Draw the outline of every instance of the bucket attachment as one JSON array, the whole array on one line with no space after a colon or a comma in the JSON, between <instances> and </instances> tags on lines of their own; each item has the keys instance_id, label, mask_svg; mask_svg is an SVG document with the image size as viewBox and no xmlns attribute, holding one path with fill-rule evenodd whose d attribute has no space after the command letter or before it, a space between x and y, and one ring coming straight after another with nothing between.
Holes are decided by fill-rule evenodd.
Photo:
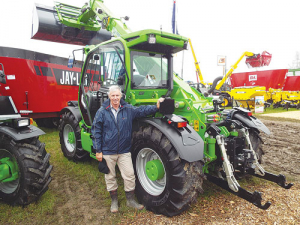
<instances>
[{"instance_id":1,"label":"bucket attachment","mask_svg":"<svg viewBox=\"0 0 300 225\"><path fill-rule=\"evenodd\" d=\"M36 4L33 14L32 29L32 39L43 40L47 41L63 43L79 45L86 45L97 44L111 39L111 32L104 29L101 29L97 31L93 31L84 29L84 27L80 29L75 27L67 26L61 23L55 7L50 7L42 5Z\"/></svg>"},{"instance_id":2,"label":"bucket attachment","mask_svg":"<svg viewBox=\"0 0 300 225\"><path fill-rule=\"evenodd\" d=\"M249 57L246 58L246 63L249 69L250 68L257 67L268 66L270 63L272 56L272 54L271 54L266 51L265 51L261 54L254 54L253 56Z\"/></svg>"}]
</instances>

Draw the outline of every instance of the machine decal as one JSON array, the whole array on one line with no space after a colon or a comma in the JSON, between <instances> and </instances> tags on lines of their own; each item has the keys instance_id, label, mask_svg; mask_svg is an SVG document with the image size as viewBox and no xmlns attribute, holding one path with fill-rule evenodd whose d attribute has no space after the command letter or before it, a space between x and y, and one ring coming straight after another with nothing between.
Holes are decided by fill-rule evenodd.
<instances>
[{"instance_id":1,"label":"machine decal","mask_svg":"<svg viewBox=\"0 0 300 225\"><path fill-rule=\"evenodd\" d=\"M249 75L249 81L256 81L257 79L257 75Z\"/></svg>"},{"instance_id":2,"label":"machine decal","mask_svg":"<svg viewBox=\"0 0 300 225\"><path fill-rule=\"evenodd\" d=\"M58 85L64 85L79 86L80 73L78 72L71 71L58 69L53 69L54 74Z\"/></svg>"}]
</instances>

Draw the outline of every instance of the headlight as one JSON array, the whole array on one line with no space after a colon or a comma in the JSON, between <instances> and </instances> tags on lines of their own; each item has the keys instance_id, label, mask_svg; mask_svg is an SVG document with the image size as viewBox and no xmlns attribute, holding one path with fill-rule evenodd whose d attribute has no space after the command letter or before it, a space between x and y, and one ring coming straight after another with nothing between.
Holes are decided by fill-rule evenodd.
<instances>
[{"instance_id":1,"label":"headlight","mask_svg":"<svg viewBox=\"0 0 300 225\"><path fill-rule=\"evenodd\" d=\"M25 127L30 125L30 119L28 118L22 118L14 120L14 123L15 127L19 128L20 127Z\"/></svg>"}]
</instances>

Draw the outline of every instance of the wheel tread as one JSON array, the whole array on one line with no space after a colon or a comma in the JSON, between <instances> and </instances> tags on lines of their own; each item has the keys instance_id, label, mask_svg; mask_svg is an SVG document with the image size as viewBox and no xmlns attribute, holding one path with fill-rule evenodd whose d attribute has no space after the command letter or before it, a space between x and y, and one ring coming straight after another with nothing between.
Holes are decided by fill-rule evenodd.
<instances>
[{"instance_id":1,"label":"wheel tread","mask_svg":"<svg viewBox=\"0 0 300 225\"><path fill-rule=\"evenodd\" d=\"M167 178L168 183L166 184L165 189L160 196L153 196L143 189L142 185L140 183L139 179L137 179L136 193L138 198L147 208L155 213L162 214L168 216L174 216L179 214L188 208L192 202L196 200L198 192L202 190L202 178L203 180L202 164L197 164L197 166L201 167L198 171L193 168L194 163L189 163L181 159L180 158L176 150L164 134L149 124L148 126L142 128L138 131L133 133L133 140L132 144L133 160L134 162L140 150L146 146L157 146L151 150L154 150L158 154L164 163L164 167L169 174Z\"/></svg>"},{"instance_id":2,"label":"wheel tread","mask_svg":"<svg viewBox=\"0 0 300 225\"><path fill-rule=\"evenodd\" d=\"M18 187L10 193L5 193L0 190L0 198L6 202L13 205L19 204L20 205L26 205L38 200L45 191L48 190L48 186L51 181L51 177L50 174L52 170L53 166L49 164L49 159L50 155L45 151L45 145L38 140L38 137L22 140L22 142L17 142L7 137L4 140L2 136L2 140L0 142L1 148L8 150L18 163L19 171L20 175L19 180Z\"/></svg>"}]
</instances>

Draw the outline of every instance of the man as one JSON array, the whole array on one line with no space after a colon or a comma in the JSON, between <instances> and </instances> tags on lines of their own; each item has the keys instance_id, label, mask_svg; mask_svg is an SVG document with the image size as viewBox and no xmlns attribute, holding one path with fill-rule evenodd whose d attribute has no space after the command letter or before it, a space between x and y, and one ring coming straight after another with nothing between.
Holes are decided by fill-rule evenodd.
<instances>
[{"instance_id":1,"label":"man","mask_svg":"<svg viewBox=\"0 0 300 225\"><path fill-rule=\"evenodd\" d=\"M144 117L155 113L160 108L160 102L164 101L163 97L158 100L156 105L151 105L135 107L125 102L121 97L122 96L120 87L116 85L109 87L108 95L109 99L105 101L97 112L92 125L93 146L96 151L96 157L100 162L104 158L109 169L109 173L105 175L106 187L110 194L112 200L111 205L111 212L113 213L118 212L117 186L115 167L117 163L124 181L124 186L128 207L132 207L140 210L144 208L144 206L137 203L134 198L135 182L135 176L132 162L130 149L131 147L131 143L132 121L136 118Z\"/></svg>"}]
</instances>

